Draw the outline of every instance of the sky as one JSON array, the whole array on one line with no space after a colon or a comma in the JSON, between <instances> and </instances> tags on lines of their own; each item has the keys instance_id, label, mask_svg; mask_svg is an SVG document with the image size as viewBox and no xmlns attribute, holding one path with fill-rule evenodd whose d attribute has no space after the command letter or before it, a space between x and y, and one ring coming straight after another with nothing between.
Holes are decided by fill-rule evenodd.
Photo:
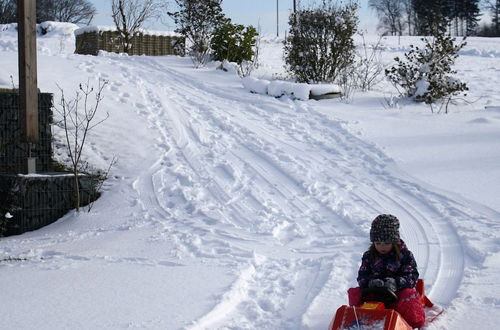
<instances>
[{"instance_id":1,"label":"sky","mask_svg":"<svg viewBox=\"0 0 500 330\"><path fill-rule=\"evenodd\" d=\"M240 24L258 26L260 25L262 34L267 35L276 35L283 36L287 30L287 26L288 14L293 10L293 0L278 0L278 10L279 14L277 18L277 2L272 0L224 0L222 6L226 15L231 18L233 22ZM359 14L360 18L360 29L365 30L374 33L377 22L374 12L367 7L367 0L361 0ZM93 23L95 25L113 25L110 14L111 0L91 0L97 9L98 14ZM173 30L175 27L172 21L167 21L166 24L156 23L149 22L145 28L155 30ZM305 5L315 2L314 0L296 0ZM174 1L170 1L173 7ZM279 30L277 28L277 22L278 20Z\"/></svg>"}]
</instances>

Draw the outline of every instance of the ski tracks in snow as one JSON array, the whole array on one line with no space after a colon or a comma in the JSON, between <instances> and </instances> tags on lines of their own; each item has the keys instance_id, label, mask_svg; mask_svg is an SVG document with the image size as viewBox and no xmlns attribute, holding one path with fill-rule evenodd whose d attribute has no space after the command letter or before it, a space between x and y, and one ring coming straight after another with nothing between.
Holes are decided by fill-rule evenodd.
<instances>
[{"instance_id":1,"label":"ski tracks in snow","mask_svg":"<svg viewBox=\"0 0 500 330\"><path fill-rule=\"evenodd\" d=\"M157 229L150 239L174 241L172 255L180 258L195 257L229 267L238 274L235 282L217 300L212 309L188 326L193 329L216 328L270 328L277 329L324 328L338 305L345 303L345 290L354 284L358 263L367 243L358 237L368 237L370 220L380 212L396 213L402 221L402 235L417 257L422 276L426 279L431 297L444 304L449 303L455 296L462 280L467 257L479 253L472 246L464 246L456 229L463 222L479 216L464 206L426 188L395 168L394 163L373 145L363 141L350 132L343 121L322 114L314 109L314 103L275 99L247 93L237 88L224 89L205 85L163 64L161 59L143 59L130 57L141 70L126 69L126 79L133 82L142 96L136 103L137 112L146 119L153 133L158 135L156 146L161 156L133 183L145 215ZM146 70L152 74L146 76L140 74ZM160 83L162 93L156 93Z\"/></svg>"}]
</instances>

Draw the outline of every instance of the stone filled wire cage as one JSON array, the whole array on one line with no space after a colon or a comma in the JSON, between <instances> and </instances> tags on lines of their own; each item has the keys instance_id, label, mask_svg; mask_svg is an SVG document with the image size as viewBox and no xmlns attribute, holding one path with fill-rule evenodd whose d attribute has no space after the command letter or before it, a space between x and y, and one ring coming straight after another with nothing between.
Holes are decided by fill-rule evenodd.
<instances>
[{"instance_id":1,"label":"stone filled wire cage","mask_svg":"<svg viewBox=\"0 0 500 330\"><path fill-rule=\"evenodd\" d=\"M131 46L128 52L129 55L147 55L151 56L174 55L185 56L185 37L176 33L168 32L157 32L141 30L132 37ZM121 34L112 28L98 27L93 26L81 28L75 31L75 43L76 41L75 54L97 55L101 49L108 52L123 53L123 46Z\"/></svg>"},{"instance_id":2,"label":"stone filled wire cage","mask_svg":"<svg viewBox=\"0 0 500 330\"><path fill-rule=\"evenodd\" d=\"M54 172L52 164L52 137L51 126L53 118L52 113L53 96L49 93L38 93L38 114L39 142L33 143L28 153L27 143L23 142L23 133L20 122L19 95L18 90L0 90L0 237L19 234L37 229L52 223L60 218L76 205L75 181L73 173ZM97 188L100 178L89 175L79 175L80 206L85 206L100 197ZM36 157L36 173L27 174L27 157Z\"/></svg>"},{"instance_id":3,"label":"stone filled wire cage","mask_svg":"<svg viewBox=\"0 0 500 330\"><path fill-rule=\"evenodd\" d=\"M0 175L0 190L2 193L0 197L0 210L6 219L0 229L0 236L6 236L19 234L41 228L52 223L67 213L70 209L74 207L76 199L74 186L75 182L73 175L62 173L53 173L49 174L40 174L35 176L29 175ZM90 204L99 197L95 187L97 183L96 179L87 175L83 175L79 177L80 190L80 205L83 206Z\"/></svg>"},{"instance_id":4,"label":"stone filled wire cage","mask_svg":"<svg viewBox=\"0 0 500 330\"><path fill-rule=\"evenodd\" d=\"M29 152L27 143L22 143L23 137L23 133L19 123L19 95L17 90L0 90L0 173L26 173L26 158ZM52 115L52 94L48 93L39 93L38 99L39 109L38 113L39 133L39 141L31 146L31 156L37 157L36 172L48 172L52 170L52 163L51 159L52 151L51 131Z\"/></svg>"}]
</instances>

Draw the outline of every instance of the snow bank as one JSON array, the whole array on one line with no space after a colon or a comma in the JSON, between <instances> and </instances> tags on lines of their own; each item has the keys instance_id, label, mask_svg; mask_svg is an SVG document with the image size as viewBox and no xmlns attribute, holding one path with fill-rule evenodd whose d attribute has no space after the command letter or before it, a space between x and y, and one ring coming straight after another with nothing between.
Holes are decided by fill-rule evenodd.
<instances>
[{"instance_id":1,"label":"snow bank","mask_svg":"<svg viewBox=\"0 0 500 330\"><path fill-rule=\"evenodd\" d=\"M36 25L37 38L38 37L44 36L52 38L58 35L68 36L68 35L72 34L74 30L80 29L78 25L71 23L61 22L47 21ZM3 33L9 34L13 34L17 37L17 23L11 23L9 24L0 24L0 34L4 37Z\"/></svg>"},{"instance_id":2,"label":"snow bank","mask_svg":"<svg viewBox=\"0 0 500 330\"><path fill-rule=\"evenodd\" d=\"M278 80L269 81L264 79L259 79L252 77L244 77L242 80L243 87L253 93L273 96L278 98L283 96L287 96L293 99L304 100L309 100L311 95L317 96L341 92L341 88L337 85L331 84L323 84L317 85L302 83L295 83L286 81Z\"/></svg>"},{"instance_id":3,"label":"snow bank","mask_svg":"<svg viewBox=\"0 0 500 330\"><path fill-rule=\"evenodd\" d=\"M75 24L71 23L59 22L47 21L41 23L37 25L37 32L38 36L54 37L55 36L66 36L64 37L70 36L73 32L79 28L79 26Z\"/></svg>"},{"instance_id":4,"label":"snow bank","mask_svg":"<svg viewBox=\"0 0 500 330\"><path fill-rule=\"evenodd\" d=\"M80 28L78 25L71 23L47 21L36 25L36 34L37 50L39 54L49 55L73 54L75 47L75 42L74 31ZM0 24L0 51L17 52L18 48L17 31L17 23L12 23L10 24Z\"/></svg>"}]
</instances>

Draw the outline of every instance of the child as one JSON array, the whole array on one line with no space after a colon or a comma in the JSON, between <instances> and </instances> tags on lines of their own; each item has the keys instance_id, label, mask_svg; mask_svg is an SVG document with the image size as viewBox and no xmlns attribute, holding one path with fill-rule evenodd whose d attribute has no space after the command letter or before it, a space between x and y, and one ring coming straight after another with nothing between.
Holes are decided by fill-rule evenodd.
<instances>
[{"instance_id":1,"label":"child","mask_svg":"<svg viewBox=\"0 0 500 330\"><path fill-rule=\"evenodd\" d=\"M394 292L398 299L395 304L387 307L394 308L413 328L418 328L423 326L425 322L425 316L424 307L415 288L419 275L417 268L416 262L413 255L400 238L399 231L399 221L395 216L387 214L383 214L376 217L371 224L370 237L372 244L369 249L363 254L362 263L359 269L357 280L360 287L348 289L350 306L358 306L362 304L361 297L363 288L382 287Z\"/></svg>"}]
</instances>

